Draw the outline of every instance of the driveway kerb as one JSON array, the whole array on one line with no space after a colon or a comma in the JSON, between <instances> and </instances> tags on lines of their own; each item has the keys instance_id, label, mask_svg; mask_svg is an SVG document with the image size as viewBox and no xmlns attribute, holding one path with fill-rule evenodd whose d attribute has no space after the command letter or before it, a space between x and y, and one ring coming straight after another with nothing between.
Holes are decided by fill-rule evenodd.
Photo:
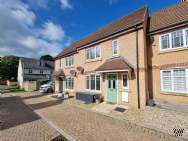
<instances>
[{"instance_id":1,"label":"driveway kerb","mask_svg":"<svg viewBox=\"0 0 188 141\"><path fill-rule=\"evenodd\" d=\"M36 111L34 110L36 109L34 109L23 100L23 103L28 106L31 110L37 114L43 119L56 130L62 135L63 135L64 138L69 141L76 141L73 137L68 134L63 130L57 126L52 122L49 120L44 116L40 113ZM16 95L12 94L10 95L14 96Z\"/></svg>"}]
</instances>

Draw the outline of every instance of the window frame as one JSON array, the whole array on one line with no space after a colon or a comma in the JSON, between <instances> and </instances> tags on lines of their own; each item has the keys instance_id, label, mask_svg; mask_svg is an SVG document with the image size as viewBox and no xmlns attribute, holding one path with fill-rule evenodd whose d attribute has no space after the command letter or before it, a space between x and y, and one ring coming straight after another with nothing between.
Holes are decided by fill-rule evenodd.
<instances>
[{"instance_id":1,"label":"window frame","mask_svg":"<svg viewBox=\"0 0 188 141\"><path fill-rule=\"evenodd\" d=\"M91 61L101 59L101 46L100 45L96 45L96 46L85 49L85 57L86 61ZM94 58L91 58L92 50L94 50ZM97 48L99 48L99 53L97 53ZM99 54L98 58L97 55L97 54Z\"/></svg>"},{"instance_id":2,"label":"window frame","mask_svg":"<svg viewBox=\"0 0 188 141\"><path fill-rule=\"evenodd\" d=\"M128 72L124 73L122 75L122 89L128 90L129 88L129 81ZM126 75L127 75L127 87L124 87L123 84L123 76Z\"/></svg>"},{"instance_id":3,"label":"window frame","mask_svg":"<svg viewBox=\"0 0 188 141\"><path fill-rule=\"evenodd\" d=\"M160 72L160 78L161 88L161 92L173 93L177 93L182 94L180 93L187 94L188 94L188 68L180 67L182 68L175 68L161 69ZM186 85L185 83L186 87L186 90L184 91L180 91L174 90L174 83L175 85L174 80L175 76L174 75L174 70L181 70L184 69L185 71L185 81ZM163 87L163 72L166 71L170 71L171 73L171 77L170 75L171 79L171 91L167 90L166 91Z\"/></svg>"},{"instance_id":4,"label":"window frame","mask_svg":"<svg viewBox=\"0 0 188 141\"><path fill-rule=\"evenodd\" d=\"M68 67L73 67L75 63L74 60L74 55L70 55L72 56L65 57L65 66Z\"/></svg>"},{"instance_id":5,"label":"window frame","mask_svg":"<svg viewBox=\"0 0 188 141\"><path fill-rule=\"evenodd\" d=\"M30 69L28 71L29 74L32 74L34 72L32 71L34 70Z\"/></svg>"},{"instance_id":6,"label":"window frame","mask_svg":"<svg viewBox=\"0 0 188 141\"><path fill-rule=\"evenodd\" d=\"M161 52L166 51L171 51L179 49L184 49L188 48L188 41L186 44L187 39L186 41L186 31L188 31L188 28L184 28L186 29L182 29L174 30L174 31L159 35L159 42L160 50ZM173 49L172 40L172 34L176 32L179 32L177 31L182 31L183 36L183 40L182 43L183 41L183 46L174 47ZM162 37L166 35L169 35L169 48L163 49L162 46Z\"/></svg>"},{"instance_id":7,"label":"window frame","mask_svg":"<svg viewBox=\"0 0 188 141\"><path fill-rule=\"evenodd\" d=\"M101 92L101 75L99 74L87 74L85 77L85 86L87 91L97 92ZM94 75L95 75L95 89L91 89L91 76ZM100 85L100 90L97 90L97 86L96 88L97 84L97 76L99 76L99 80L100 84L99 87ZM89 90L87 87L88 83L87 85L87 80L89 80ZM89 79L87 79L88 76Z\"/></svg>"},{"instance_id":8,"label":"window frame","mask_svg":"<svg viewBox=\"0 0 188 141\"><path fill-rule=\"evenodd\" d=\"M114 39L114 41L113 39L111 43L112 51L112 56L114 57L119 56L119 43L118 39ZM117 54L114 54L114 46L115 48L114 44L115 40L117 43Z\"/></svg>"},{"instance_id":9,"label":"window frame","mask_svg":"<svg viewBox=\"0 0 188 141\"><path fill-rule=\"evenodd\" d=\"M74 90L74 77L71 76L68 76L66 77L66 90L68 90L68 91L73 91ZM72 86L70 85L70 86L68 86L70 82L68 84L68 81L67 80L69 80L69 79L73 79L71 80L72 81ZM71 88L70 87L71 86ZM68 86L68 87L67 87Z\"/></svg>"},{"instance_id":10,"label":"window frame","mask_svg":"<svg viewBox=\"0 0 188 141\"><path fill-rule=\"evenodd\" d=\"M44 70L40 70L40 74L44 74Z\"/></svg>"}]
</instances>

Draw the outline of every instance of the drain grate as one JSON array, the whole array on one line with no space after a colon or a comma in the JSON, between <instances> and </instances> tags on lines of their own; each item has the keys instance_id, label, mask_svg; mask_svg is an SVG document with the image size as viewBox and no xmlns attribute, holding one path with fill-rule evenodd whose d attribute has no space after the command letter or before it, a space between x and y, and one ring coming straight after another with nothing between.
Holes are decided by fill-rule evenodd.
<instances>
[{"instance_id":1,"label":"drain grate","mask_svg":"<svg viewBox=\"0 0 188 141\"><path fill-rule=\"evenodd\" d=\"M117 107L113 110L120 112L124 112L126 109L119 107Z\"/></svg>"}]
</instances>

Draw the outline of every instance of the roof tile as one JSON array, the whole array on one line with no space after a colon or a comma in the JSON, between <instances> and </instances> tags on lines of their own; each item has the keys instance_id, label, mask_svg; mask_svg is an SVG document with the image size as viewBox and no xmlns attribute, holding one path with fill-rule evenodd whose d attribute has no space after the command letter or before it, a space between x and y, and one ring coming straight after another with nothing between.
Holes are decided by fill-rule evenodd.
<instances>
[{"instance_id":1,"label":"roof tile","mask_svg":"<svg viewBox=\"0 0 188 141\"><path fill-rule=\"evenodd\" d=\"M188 1L184 1L186 2L181 2L172 6L169 7L161 10L152 14L150 17L150 19L149 32L153 32L173 25L182 23L186 21L188 21Z\"/></svg>"},{"instance_id":2,"label":"roof tile","mask_svg":"<svg viewBox=\"0 0 188 141\"><path fill-rule=\"evenodd\" d=\"M144 17L147 10L147 8L145 5L144 7L132 13L127 16L125 16L122 18L111 23L106 26L101 28L95 32L89 35L82 39L75 42L68 47L63 50L60 54L55 57L56 58L58 58L67 54L71 53L75 51L76 53L76 49L83 46L88 44L99 40L109 36L116 33L120 32L120 31L128 29L134 26L143 22L144 21Z\"/></svg>"}]
</instances>

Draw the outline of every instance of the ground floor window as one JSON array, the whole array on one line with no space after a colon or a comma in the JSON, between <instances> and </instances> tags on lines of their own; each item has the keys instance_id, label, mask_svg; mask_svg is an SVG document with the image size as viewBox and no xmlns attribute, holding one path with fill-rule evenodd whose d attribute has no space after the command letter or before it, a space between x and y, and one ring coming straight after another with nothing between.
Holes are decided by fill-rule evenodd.
<instances>
[{"instance_id":1,"label":"ground floor window","mask_svg":"<svg viewBox=\"0 0 188 141\"><path fill-rule=\"evenodd\" d=\"M67 77L66 80L66 88L69 90L73 90L74 88L74 78L72 77Z\"/></svg>"},{"instance_id":2,"label":"ground floor window","mask_svg":"<svg viewBox=\"0 0 188 141\"><path fill-rule=\"evenodd\" d=\"M188 69L182 68L177 68L173 69L169 69L161 70L161 90L165 92L173 92L184 93L188 93Z\"/></svg>"},{"instance_id":3,"label":"ground floor window","mask_svg":"<svg viewBox=\"0 0 188 141\"><path fill-rule=\"evenodd\" d=\"M128 73L124 73L123 75L122 73L122 88L124 89L128 89Z\"/></svg>"},{"instance_id":4,"label":"ground floor window","mask_svg":"<svg viewBox=\"0 0 188 141\"><path fill-rule=\"evenodd\" d=\"M100 75L90 74L92 75L87 75L86 78L86 88L87 90L100 91Z\"/></svg>"}]
</instances>

